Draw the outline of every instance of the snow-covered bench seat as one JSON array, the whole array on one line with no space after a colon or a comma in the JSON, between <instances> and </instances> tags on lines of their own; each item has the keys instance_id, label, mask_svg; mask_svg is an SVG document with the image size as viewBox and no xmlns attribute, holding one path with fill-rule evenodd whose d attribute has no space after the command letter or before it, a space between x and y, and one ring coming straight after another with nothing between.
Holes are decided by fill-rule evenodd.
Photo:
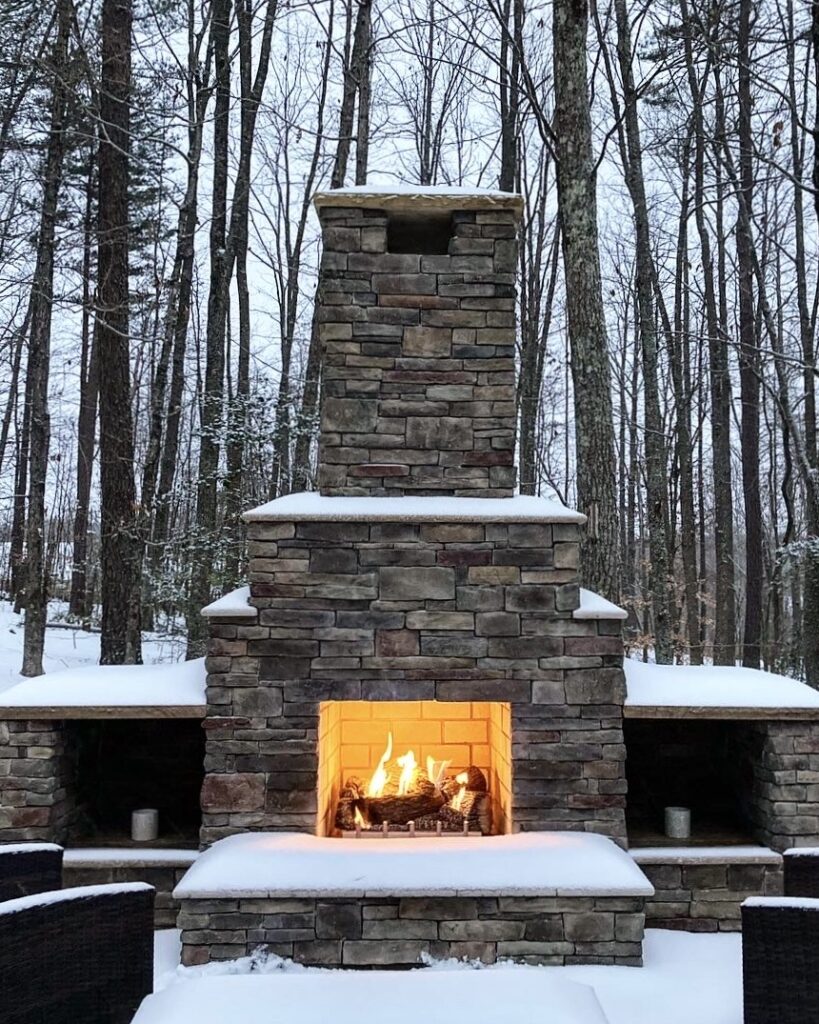
<instances>
[{"instance_id":1,"label":"snow-covered bench seat","mask_svg":"<svg viewBox=\"0 0 819 1024\"><path fill-rule=\"evenodd\" d=\"M634 861L610 840L594 834L559 832L472 838L333 839L293 833L242 834L223 839L200 856L173 893L182 903L178 926L182 929L183 963L191 965L245 956L259 946L310 965L383 966L420 963L426 955L478 959L488 962L507 957L529 963L640 963L645 900L654 890Z\"/></svg>"},{"instance_id":2,"label":"snow-covered bench seat","mask_svg":"<svg viewBox=\"0 0 819 1024\"><path fill-rule=\"evenodd\" d=\"M203 977L171 986L145 1000L132 1024L225 1024L229 1021L253 1024L358 1024L364 1016L394 1024L458 1024L496 1024L501 1021L513 1021L517 1024L606 1024L607 1019L591 987L549 976L542 972L520 970L490 971L369 972L364 979L358 972Z\"/></svg>"},{"instance_id":3,"label":"snow-covered bench seat","mask_svg":"<svg viewBox=\"0 0 819 1024\"><path fill-rule=\"evenodd\" d=\"M0 844L0 902L47 891L51 891L62 887L63 848L57 845L49 843L20 843L16 844Z\"/></svg>"},{"instance_id":4,"label":"snow-covered bench seat","mask_svg":"<svg viewBox=\"0 0 819 1024\"><path fill-rule=\"evenodd\" d=\"M143 998L151 992L153 979L153 888L140 882L132 884L74 888L36 894L0 903L0 1018L4 1024L129 1024Z\"/></svg>"},{"instance_id":5,"label":"snow-covered bench seat","mask_svg":"<svg viewBox=\"0 0 819 1024\"><path fill-rule=\"evenodd\" d=\"M757 897L745 901L742 908L744 1024L817 1024L819 1020L819 899L784 897Z\"/></svg>"}]
</instances>

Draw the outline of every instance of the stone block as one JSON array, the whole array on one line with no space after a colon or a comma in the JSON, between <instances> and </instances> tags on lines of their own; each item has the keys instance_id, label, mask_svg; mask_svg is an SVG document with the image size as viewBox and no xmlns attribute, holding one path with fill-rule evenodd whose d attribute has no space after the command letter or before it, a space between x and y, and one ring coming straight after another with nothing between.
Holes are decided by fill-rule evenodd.
<instances>
[{"instance_id":1,"label":"stone block","mask_svg":"<svg viewBox=\"0 0 819 1024\"><path fill-rule=\"evenodd\" d=\"M360 939L362 935L362 916L360 904L351 902L317 902L315 912L315 927L316 937L320 939Z\"/></svg>"},{"instance_id":2,"label":"stone block","mask_svg":"<svg viewBox=\"0 0 819 1024\"><path fill-rule=\"evenodd\" d=\"M379 571L379 595L381 600L398 601L425 600L452 600L455 596L455 572L452 568L438 567L415 568L399 567L382 567Z\"/></svg>"},{"instance_id":3,"label":"stone block","mask_svg":"<svg viewBox=\"0 0 819 1024\"><path fill-rule=\"evenodd\" d=\"M202 786L201 799L203 809L207 814L222 811L234 812L263 810L265 802L265 775L250 773L234 773L221 775L212 774L206 775Z\"/></svg>"},{"instance_id":4,"label":"stone block","mask_svg":"<svg viewBox=\"0 0 819 1024\"><path fill-rule=\"evenodd\" d=\"M411 447L433 452L448 450L467 450L473 448L473 419L464 417L407 417L407 444Z\"/></svg>"},{"instance_id":5,"label":"stone block","mask_svg":"<svg viewBox=\"0 0 819 1024\"><path fill-rule=\"evenodd\" d=\"M351 433L368 433L376 430L377 420L377 403L372 400L353 398L342 398L328 397L323 401L321 412L323 430L334 430Z\"/></svg>"},{"instance_id":6,"label":"stone block","mask_svg":"<svg viewBox=\"0 0 819 1024\"><path fill-rule=\"evenodd\" d=\"M437 357L449 357L452 343L452 329L426 326L409 326L404 330L402 347L404 356ZM430 394L428 398L433 399L437 396Z\"/></svg>"},{"instance_id":7,"label":"stone block","mask_svg":"<svg viewBox=\"0 0 819 1024\"><path fill-rule=\"evenodd\" d=\"M428 897L400 898L398 912L400 917L409 919L456 920L475 920L478 915L478 899L472 898L442 897L438 898Z\"/></svg>"},{"instance_id":8,"label":"stone block","mask_svg":"<svg viewBox=\"0 0 819 1024\"><path fill-rule=\"evenodd\" d=\"M420 963L424 954L429 952L429 942L422 940L361 940L359 941L346 941L343 945L343 965L348 966L383 966Z\"/></svg>"},{"instance_id":9,"label":"stone block","mask_svg":"<svg viewBox=\"0 0 819 1024\"><path fill-rule=\"evenodd\" d=\"M377 632L375 636L375 651L378 656L389 657L402 657L419 655L419 633L410 629L405 630L382 630Z\"/></svg>"}]
</instances>

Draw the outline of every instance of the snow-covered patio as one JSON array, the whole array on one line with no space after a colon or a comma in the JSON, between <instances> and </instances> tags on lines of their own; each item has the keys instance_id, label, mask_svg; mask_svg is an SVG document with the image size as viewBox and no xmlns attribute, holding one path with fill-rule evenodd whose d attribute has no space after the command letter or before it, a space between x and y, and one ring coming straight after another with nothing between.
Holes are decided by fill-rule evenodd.
<instances>
[{"instance_id":1,"label":"snow-covered patio","mask_svg":"<svg viewBox=\"0 0 819 1024\"><path fill-rule=\"evenodd\" d=\"M558 967L523 967L502 963L491 967L447 961L410 971L367 971L364 997L361 973L303 967L276 957L240 960L194 968L179 968L177 933L165 932L157 935L156 992L144 1002L133 1024L222 1024L229 1020L249 1024L324 1024L331 1013L337 1024L347 1024L359 1018L364 1005L392 1024L415 1022L422 1010L428 1024L465 1020L479 1024L513 1019L518 1024L556 1024L563 1021L585 1024L742 1024L741 940L739 934L700 935L648 929L644 941L644 968L588 966Z\"/></svg>"}]
</instances>

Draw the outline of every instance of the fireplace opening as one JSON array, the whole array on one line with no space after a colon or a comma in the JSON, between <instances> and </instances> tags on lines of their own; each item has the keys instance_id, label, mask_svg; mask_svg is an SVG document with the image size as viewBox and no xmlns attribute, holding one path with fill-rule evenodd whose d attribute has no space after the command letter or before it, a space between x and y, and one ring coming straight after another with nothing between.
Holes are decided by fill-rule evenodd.
<instances>
[{"instance_id":1,"label":"fireplace opening","mask_svg":"<svg viewBox=\"0 0 819 1024\"><path fill-rule=\"evenodd\" d=\"M748 733L741 722L719 721L634 720L623 723L627 753L626 770L628 786L627 826L630 847L681 845L741 845L755 842L754 814L750 799L754 787ZM683 842L664 836L664 809L668 806L683 806L691 811L691 839Z\"/></svg>"},{"instance_id":2,"label":"fireplace opening","mask_svg":"<svg viewBox=\"0 0 819 1024\"><path fill-rule=\"evenodd\" d=\"M74 764L73 792L77 805L70 837L72 845L107 846L131 846L131 812L141 808L154 808L158 811L159 837L150 844L155 846L196 847L201 823L200 794L204 772L204 732L198 719L136 720L85 720L68 722L68 736Z\"/></svg>"},{"instance_id":3,"label":"fireplace opening","mask_svg":"<svg viewBox=\"0 0 819 1024\"><path fill-rule=\"evenodd\" d=\"M317 834L327 836L374 836L387 834L482 835L511 832L511 716L508 702L444 702L428 701L394 702L330 701L321 703L319 727L319 778Z\"/></svg>"}]
</instances>

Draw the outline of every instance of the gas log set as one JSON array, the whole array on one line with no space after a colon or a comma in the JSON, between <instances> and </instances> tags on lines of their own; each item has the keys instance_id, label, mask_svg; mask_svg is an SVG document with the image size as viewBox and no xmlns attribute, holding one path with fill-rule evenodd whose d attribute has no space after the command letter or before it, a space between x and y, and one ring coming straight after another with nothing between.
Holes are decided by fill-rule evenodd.
<instances>
[{"instance_id":1,"label":"gas log set","mask_svg":"<svg viewBox=\"0 0 819 1024\"><path fill-rule=\"evenodd\" d=\"M382 836L394 832L412 836L416 832L467 835L487 835L492 833L491 800L485 773L479 767L471 766L455 774L449 773L450 762L427 758L425 767L418 763L412 750L392 760L393 741L391 732L382 756L368 783L355 776L347 778L340 793L336 811L335 826L345 837L369 835Z\"/></svg>"}]
</instances>

